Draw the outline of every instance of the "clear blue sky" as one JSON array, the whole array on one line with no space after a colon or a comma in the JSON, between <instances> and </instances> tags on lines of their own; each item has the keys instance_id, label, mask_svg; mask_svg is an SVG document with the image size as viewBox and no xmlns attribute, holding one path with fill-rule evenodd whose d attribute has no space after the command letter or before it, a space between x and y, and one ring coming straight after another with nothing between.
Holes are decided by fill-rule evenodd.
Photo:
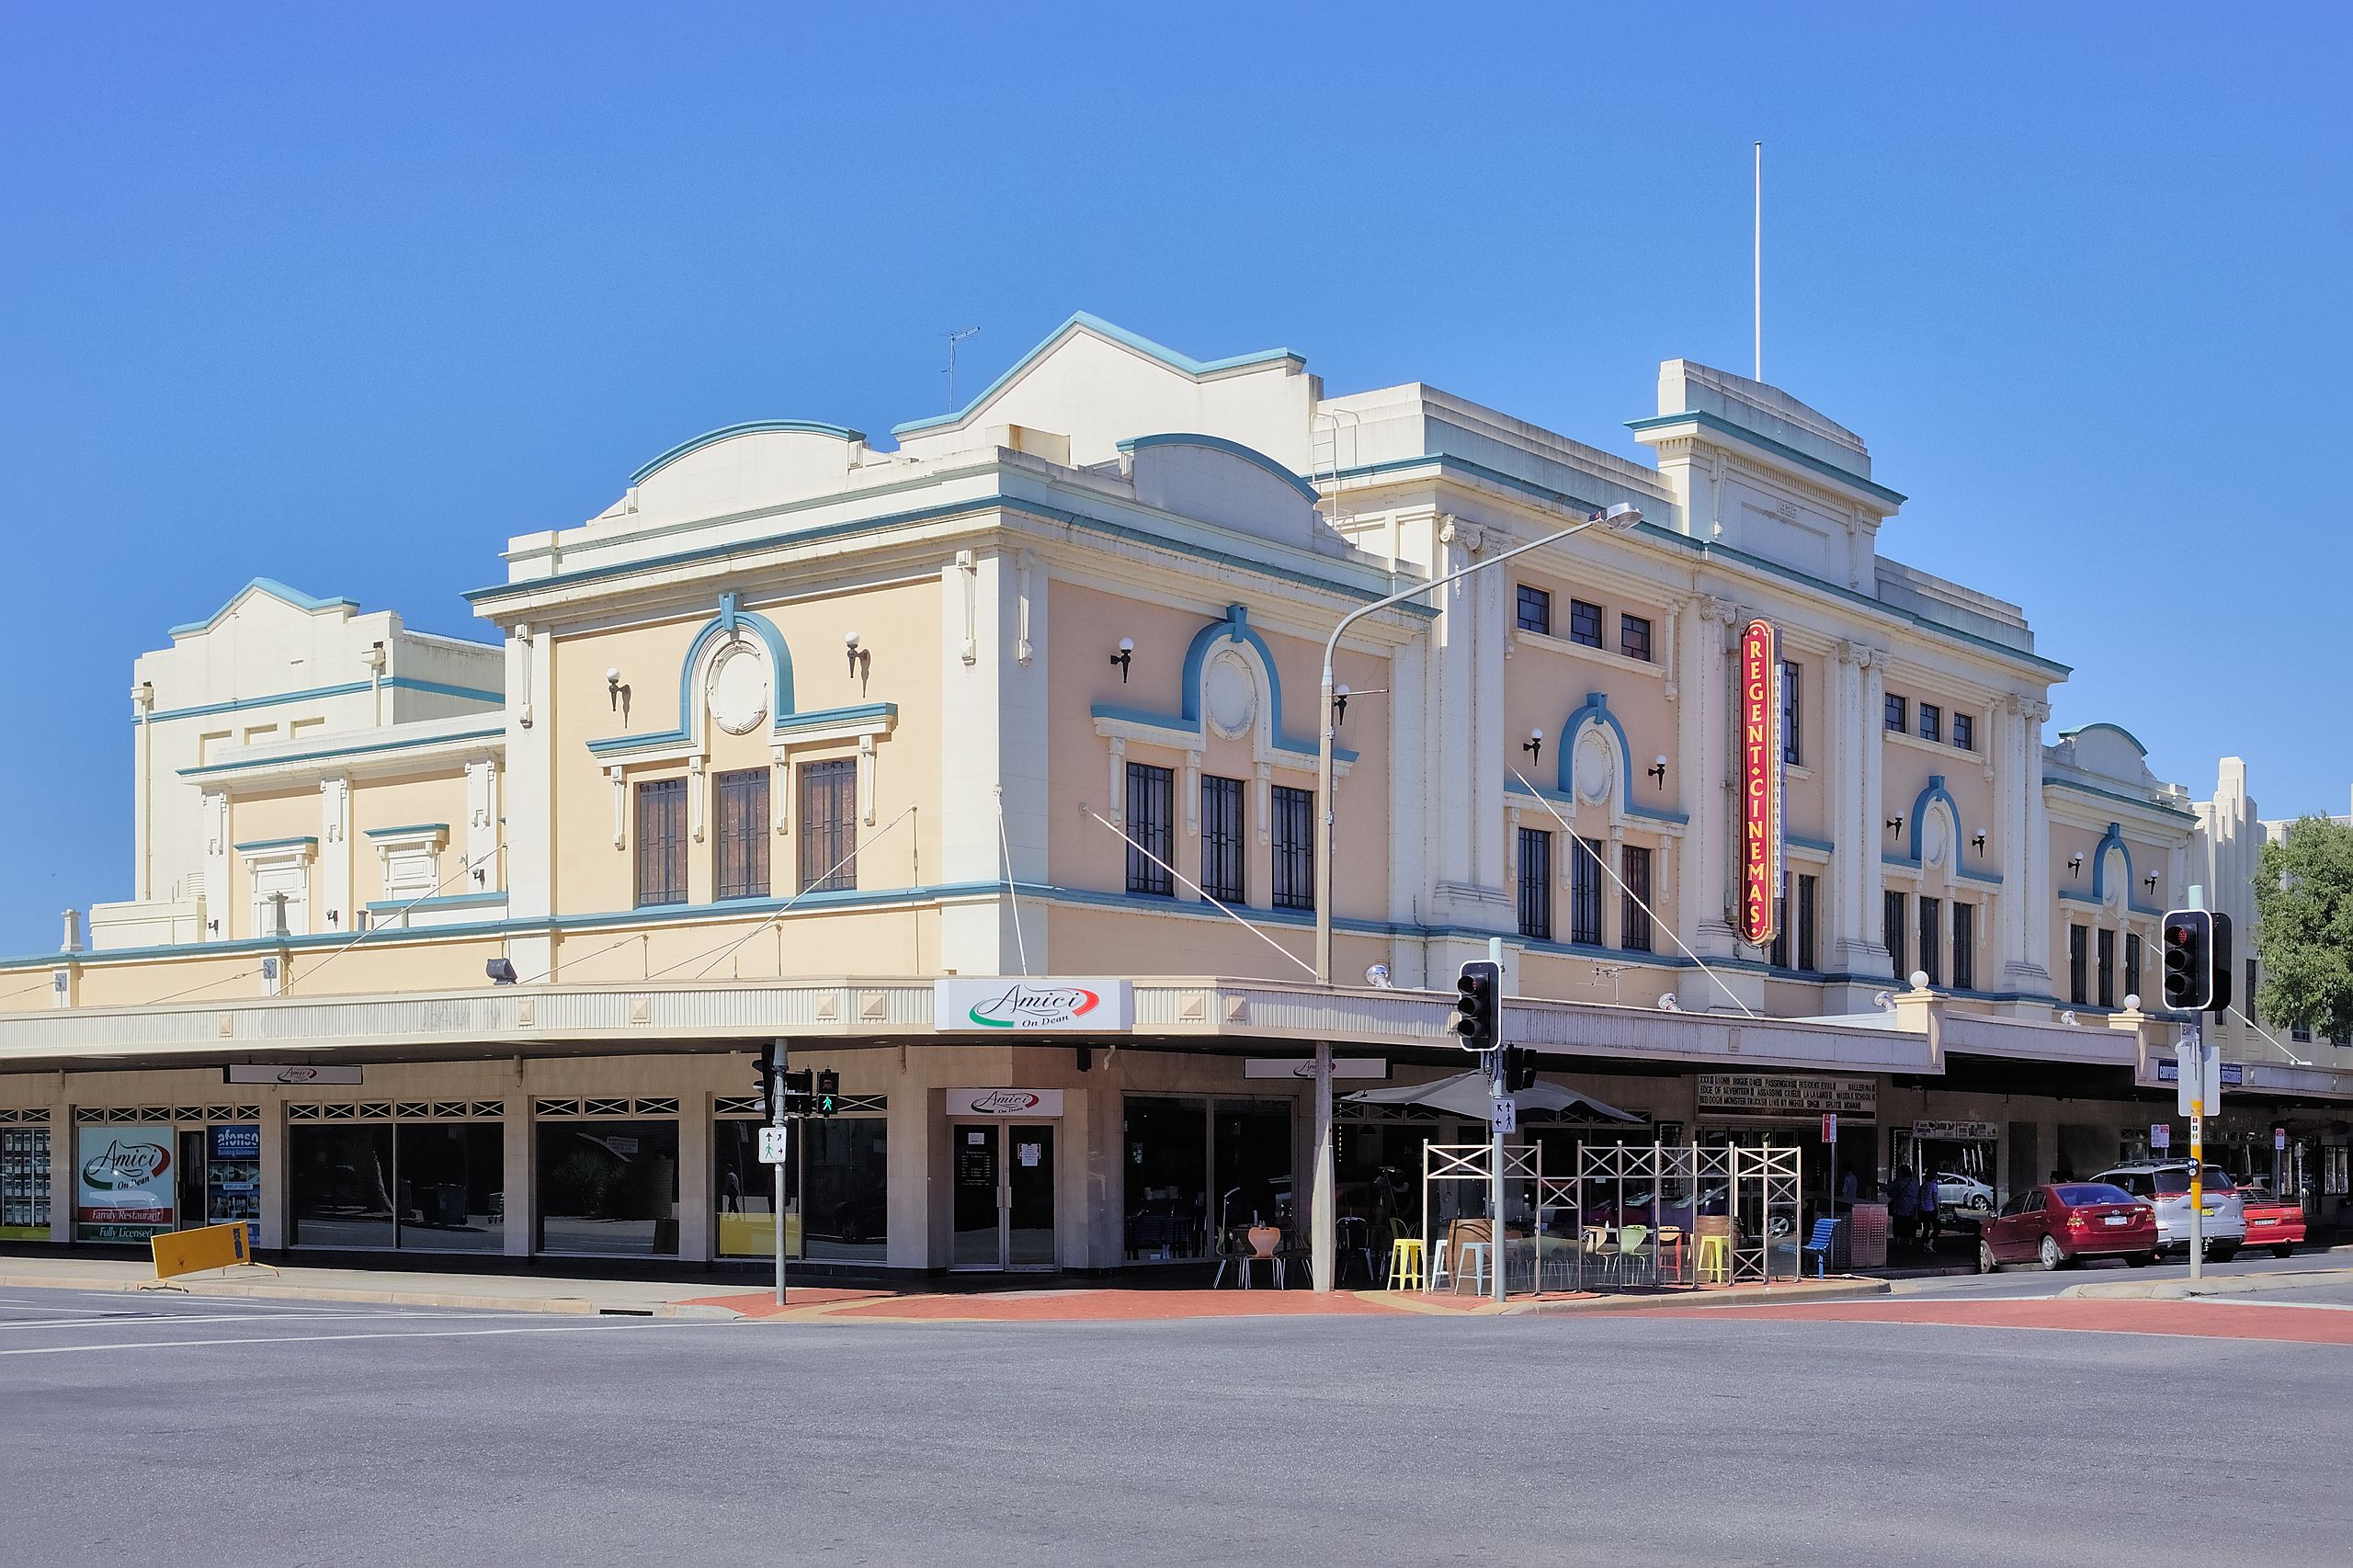
<instances>
[{"instance_id":1,"label":"clear blue sky","mask_svg":"<svg viewBox=\"0 0 2353 1568\"><path fill-rule=\"evenodd\" d=\"M2137 733L2162 775L2210 792L2218 755L2245 755L2266 813L2346 809L2353 771L2343 632L2353 575L2344 465L2353 233L2344 7L1547 6L1517 17L1404 6L1116 7L93 6L14 0L0 16L0 412L8 498L0 692L14 754L0 770L0 953L54 948L57 911L131 892L131 661L257 574L402 611L419 628L481 635L459 594L497 579L503 540L601 510L641 460L699 430L751 416L820 416L874 431L942 407L943 331L968 325L967 392L1081 307L1203 358L1279 345L1303 352L1334 392L1419 379L1630 456L1662 357L1748 365L1750 142L1768 142L1767 376L1866 436L1882 480L1915 498L1881 537L1886 553L2026 605L2047 653L2075 665L2052 728L2109 718Z\"/></svg>"}]
</instances>

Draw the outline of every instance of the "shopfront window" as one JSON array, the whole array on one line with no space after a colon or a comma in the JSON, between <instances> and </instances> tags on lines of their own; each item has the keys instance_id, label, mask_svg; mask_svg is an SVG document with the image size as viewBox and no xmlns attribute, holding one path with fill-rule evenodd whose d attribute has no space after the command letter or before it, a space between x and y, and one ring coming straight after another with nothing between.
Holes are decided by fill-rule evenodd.
<instances>
[{"instance_id":1,"label":"shopfront window","mask_svg":"<svg viewBox=\"0 0 2353 1568\"><path fill-rule=\"evenodd\" d=\"M1345 1219L1363 1218L1377 1263L1385 1265L1391 1241L1400 1234L1419 1234L1421 1224L1421 1198L1425 1143L1439 1142L1439 1127L1436 1121L1342 1123L1337 1127L1336 1211Z\"/></svg>"},{"instance_id":2,"label":"shopfront window","mask_svg":"<svg viewBox=\"0 0 2353 1568\"><path fill-rule=\"evenodd\" d=\"M398 1126L395 1139L398 1210L397 1246L404 1250L502 1252L505 1244L505 1139L502 1122L411 1122Z\"/></svg>"},{"instance_id":3,"label":"shopfront window","mask_svg":"<svg viewBox=\"0 0 2353 1568\"><path fill-rule=\"evenodd\" d=\"M1125 1198L1125 1255L1127 1258L1162 1260L1202 1257L1208 1255L1208 1190L1209 1107L1205 1099L1128 1096L1124 1101Z\"/></svg>"},{"instance_id":4,"label":"shopfront window","mask_svg":"<svg viewBox=\"0 0 2353 1568\"><path fill-rule=\"evenodd\" d=\"M1217 1104L1212 1166L1213 1199L1222 1224L1294 1223L1295 1211L1292 1190L1292 1114L1290 1101L1224 1100Z\"/></svg>"},{"instance_id":5,"label":"shopfront window","mask_svg":"<svg viewBox=\"0 0 2353 1568\"><path fill-rule=\"evenodd\" d=\"M388 1249L395 1245L393 1130L390 1123L368 1124L295 1125L289 1128L290 1245Z\"/></svg>"},{"instance_id":6,"label":"shopfront window","mask_svg":"<svg viewBox=\"0 0 2353 1568\"><path fill-rule=\"evenodd\" d=\"M884 1261L887 1239L888 1122L879 1116L804 1119L792 1125L786 1191L786 1250L788 1257L826 1261ZM756 1158L761 1121L722 1118L713 1125L716 1255L722 1258L770 1258L775 1253L775 1170Z\"/></svg>"},{"instance_id":7,"label":"shopfront window","mask_svg":"<svg viewBox=\"0 0 2353 1568\"><path fill-rule=\"evenodd\" d=\"M10 1128L0 1131L0 1240L47 1240L51 1221L50 1131L46 1128Z\"/></svg>"},{"instance_id":8,"label":"shopfront window","mask_svg":"<svg viewBox=\"0 0 2353 1568\"><path fill-rule=\"evenodd\" d=\"M546 1120L536 1126L537 1168L540 1207L540 1250L553 1253L674 1255L677 1252L678 1125L675 1120Z\"/></svg>"}]
</instances>

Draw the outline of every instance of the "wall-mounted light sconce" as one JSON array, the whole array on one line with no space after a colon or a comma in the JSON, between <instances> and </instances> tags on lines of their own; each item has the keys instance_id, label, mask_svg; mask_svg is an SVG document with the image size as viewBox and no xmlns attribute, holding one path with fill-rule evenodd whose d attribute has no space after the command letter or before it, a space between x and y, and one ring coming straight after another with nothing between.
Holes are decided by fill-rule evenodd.
<instances>
[{"instance_id":1,"label":"wall-mounted light sconce","mask_svg":"<svg viewBox=\"0 0 2353 1568\"><path fill-rule=\"evenodd\" d=\"M478 865L472 869L472 879L477 886L486 885L486 870L484 867Z\"/></svg>"},{"instance_id":2,"label":"wall-mounted light sconce","mask_svg":"<svg viewBox=\"0 0 2353 1568\"><path fill-rule=\"evenodd\" d=\"M1981 856L1984 853L1987 841L1987 835L1982 832L1972 835L1972 843L1973 850Z\"/></svg>"},{"instance_id":3,"label":"wall-mounted light sconce","mask_svg":"<svg viewBox=\"0 0 2353 1568\"><path fill-rule=\"evenodd\" d=\"M1531 729L1529 737L1522 745L1523 750L1530 755L1532 759L1540 762L1544 739L1543 731L1540 728Z\"/></svg>"},{"instance_id":4,"label":"wall-mounted light sconce","mask_svg":"<svg viewBox=\"0 0 2353 1568\"><path fill-rule=\"evenodd\" d=\"M1122 684L1128 683L1134 643L1131 638L1122 637L1118 643L1117 652L1109 656L1109 663L1120 668Z\"/></svg>"},{"instance_id":5,"label":"wall-mounted light sconce","mask_svg":"<svg viewBox=\"0 0 2353 1568\"><path fill-rule=\"evenodd\" d=\"M2154 871L2145 876L2143 880L2147 890L2153 894L2157 887L2159 879L2158 874Z\"/></svg>"},{"instance_id":6,"label":"wall-mounted light sconce","mask_svg":"<svg viewBox=\"0 0 2353 1568\"><path fill-rule=\"evenodd\" d=\"M222 922L216 917L208 919L206 924L209 934L217 936L220 932Z\"/></svg>"},{"instance_id":7,"label":"wall-mounted light sconce","mask_svg":"<svg viewBox=\"0 0 2353 1568\"><path fill-rule=\"evenodd\" d=\"M338 926L340 920L340 910L331 909L327 913L327 919L330 926Z\"/></svg>"},{"instance_id":8,"label":"wall-mounted light sconce","mask_svg":"<svg viewBox=\"0 0 2353 1568\"><path fill-rule=\"evenodd\" d=\"M1343 683L1335 688L1333 699L1334 718L1336 724L1344 724L1347 706L1350 694L1350 687Z\"/></svg>"},{"instance_id":9,"label":"wall-mounted light sconce","mask_svg":"<svg viewBox=\"0 0 2353 1568\"><path fill-rule=\"evenodd\" d=\"M1664 789L1668 762L1668 758L1664 755L1658 755L1646 771L1659 788Z\"/></svg>"},{"instance_id":10,"label":"wall-mounted light sconce","mask_svg":"<svg viewBox=\"0 0 2353 1568\"><path fill-rule=\"evenodd\" d=\"M1892 836L1900 835L1904 824L1904 818L1901 814L1886 820L1885 825Z\"/></svg>"},{"instance_id":11,"label":"wall-mounted light sconce","mask_svg":"<svg viewBox=\"0 0 2353 1568\"><path fill-rule=\"evenodd\" d=\"M845 632L844 640L847 670L851 677L859 681L863 697L870 673L870 650L861 646L859 633L855 631Z\"/></svg>"},{"instance_id":12,"label":"wall-mounted light sconce","mask_svg":"<svg viewBox=\"0 0 2353 1568\"><path fill-rule=\"evenodd\" d=\"M1365 975L1367 985L1380 989L1392 989L1392 972L1388 964L1377 962L1368 967Z\"/></svg>"},{"instance_id":13,"label":"wall-mounted light sconce","mask_svg":"<svg viewBox=\"0 0 2353 1568\"><path fill-rule=\"evenodd\" d=\"M620 680L620 672L616 668L608 668L606 675L611 709L622 714L625 728L629 722L629 710L631 692L629 685Z\"/></svg>"},{"instance_id":14,"label":"wall-mounted light sconce","mask_svg":"<svg viewBox=\"0 0 2353 1568\"><path fill-rule=\"evenodd\" d=\"M2067 864L2071 876L2080 875L2085 858L2083 854L2077 853L2070 857Z\"/></svg>"},{"instance_id":15,"label":"wall-mounted light sconce","mask_svg":"<svg viewBox=\"0 0 2353 1568\"><path fill-rule=\"evenodd\" d=\"M494 985L508 985L517 983L517 973L510 960L502 957L486 960L485 973Z\"/></svg>"}]
</instances>

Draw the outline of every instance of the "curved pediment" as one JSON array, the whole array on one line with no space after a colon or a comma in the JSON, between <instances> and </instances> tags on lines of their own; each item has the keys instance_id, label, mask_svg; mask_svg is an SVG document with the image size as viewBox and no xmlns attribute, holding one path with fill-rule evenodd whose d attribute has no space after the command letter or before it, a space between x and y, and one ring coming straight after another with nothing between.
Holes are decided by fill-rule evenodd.
<instances>
[{"instance_id":1,"label":"curved pediment","mask_svg":"<svg viewBox=\"0 0 2353 1568\"><path fill-rule=\"evenodd\" d=\"M1324 540L1337 545L1315 508L1316 492L1302 479L1260 451L1222 437L1194 433L1166 433L1142 437L1119 443L1139 501L1150 506L1295 546L1313 548Z\"/></svg>"}]
</instances>

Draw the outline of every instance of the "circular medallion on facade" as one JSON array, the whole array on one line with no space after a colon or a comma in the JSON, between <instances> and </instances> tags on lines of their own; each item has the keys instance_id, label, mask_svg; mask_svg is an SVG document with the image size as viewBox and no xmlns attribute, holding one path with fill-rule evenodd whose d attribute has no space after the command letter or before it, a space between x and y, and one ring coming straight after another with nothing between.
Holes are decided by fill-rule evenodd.
<instances>
[{"instance_id":1,"label":"circular medallion on facade","mask_svg":"<svg viewBox=\"0 0 2353 1568\"><path fill-rule=\"evenodd\" d=\"M1218 654L1208 665L1202 676L1202 705L1209 726L1223 739L1237 739L1248 733L1255 720L1257 703L1257 683L1251 666L1240 654L1230 650Z\"/></svg>"},{"instance_id":2,"label":"circular medallion on facade","mask_svg":"<svg viewBox=\"0 0 2353 1568\"><path fill-rule=\"evenodd\" d=\"M713 659L707 679L709 707L713 721L727 733L739 735L750 733L769 716L769 678L765 659L748 644L738 642L723 647Z\"/></svg>"},{"instance_id":3,"label":"circular medallion on facade","mask_svg":"<svg viewBox=\"0 0 2353 1568\"><path fill-rule=\"evenodd\" d=\"M1590 803L1599 803L1609 798L1615 773L1613 750L1597 728L1589 726L1584 731L1575 746L1574 770L1574 790L1578 800Z\"/></svg>"}]
</instances>

